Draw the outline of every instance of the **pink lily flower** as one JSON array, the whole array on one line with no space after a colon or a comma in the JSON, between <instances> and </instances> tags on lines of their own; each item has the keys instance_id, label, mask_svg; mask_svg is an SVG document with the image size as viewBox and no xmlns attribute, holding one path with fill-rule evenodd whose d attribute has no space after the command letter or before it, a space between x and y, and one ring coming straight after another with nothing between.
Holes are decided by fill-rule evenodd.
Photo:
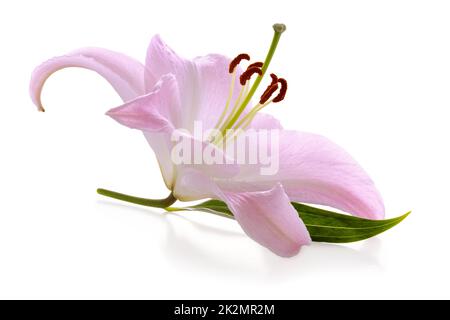
<instances>
[{"instance_id":1,"label":"pink lily flower","mask_svg":"<svg viewBox=\"0 0 450 320\"><path fill-rule=\"evenodd\" d=\"M172 192L174 199L185 201L213 198L226 202L236 219L248 236L280 256L287 257L297 254L302 246L310 243L311 239L304 224L293 207L291 201L330 206L364 218L379 219L384 218L384 205L379 193L371 179L358 163L343 149L328 139L319 135L283 129L278 119L258 111L269 103L281 101L288 88L285 80L272 75L273 82L264 93L259 104L252 108L250 101L267 70L281 34L284 30L284 25L275 25L273 41L265 62L253 64L243 73L238 64L249 57L244 54L232 60L222 55L213 54L188 60L179 56L163 42L159 36L154 36L149 45L145 65L123 54L99 48L85 48L47 61L34 71L30 87L32 100L40 110L44 111L40 97L44 83L51 74L65 67L78 67L90 69L100 74L111 84L123 100L124 104L107 112L110 117L130 128L141 130L156 155L166 185ZM251 129L279 129L279 171L274 175L262 175L250 165L192 164L174 164L170 157L174 143L171 139L172 134L179 128L193 129L194 121L201 121L205 130L213 128L229 128L240 123ZM250 77L257 75L256 79L250 88ZM213 142L203 142L203 148L207 147ZM211 146L220 153L217 143ZM277 89L281 93L271 100Z\"/></svg>"}]
</instances>

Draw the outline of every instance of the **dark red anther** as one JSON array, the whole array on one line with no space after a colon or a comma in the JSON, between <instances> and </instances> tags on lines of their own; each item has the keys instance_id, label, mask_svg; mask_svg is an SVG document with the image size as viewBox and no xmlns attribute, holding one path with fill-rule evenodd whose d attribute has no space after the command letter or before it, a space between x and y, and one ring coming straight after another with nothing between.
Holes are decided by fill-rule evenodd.
<instances>
[{"instance_id":1,"label":"dark red anther","mask_svg":"<svg viewBox=\"0 0 450 320\"><path fill-rule=\"evenodd\" d=\"M271 85L273 85L278 82L278 77L273 73L271 74L270 75L270 76L272 79Z\"/></svg>"},{"instance_id":2,"label":"dark red anther","mask_svg":"<svg viewBox=\"0 0 450 320\"><path fill-rule=\"evenodd\" d=\"M229 69L229 73L233 73L238 64L243 60L250 60L250 56L249 55L245 53L242 53L238 55L230 62Z\"/></svg>"},{"instance_id":3,"label":"dark red anther","mask_svg":"<svg viewBox=\"0 0 450 320\"><path fill-rule=\"evenodd\" d=\"M251 64L247 67L249 68L254 67L262 68L263 64L263 62L256 62Z\"/></svg>"},{"instance_id":4,"label":"dark red anther","mask_svg":"<svg viewBox=\"0 0 450 320\"><path fill-rule=\"evenodd\" d=\"M273 84L274 85L278 83L278 77L273 73L271 74L270 75L270 76L272 80L271 84L268 86L262 95L263 97L266 94Z\"/></svg>"},{"instance_id":5,"label":"dark red anther","mask_svg":"<svg viewBox=\"0 0 450 320\"><path fill-rule=\"evenodd\" d=\"M285 97L287 90L288 84L287 86L287 81L283 78L279 78L278 81L281 85L280 91L279 93L272 101L275 103L282 101Z\"/></svg>"},{"instance_id":6,"label":"dark red anther","mask_svg":"<svg viewBox=\"0 0 450 320\"><path fill-rule=\"evenodd\" d=\"M248 68L245 72L242 73L240 77L240 81L241 85L245 85L246 82L250 79L252 75L256 73L260 75L261 77L262 73L262 72L260 68L256 67L250 67L252 68Z\"/></svg>"},{"instance_id":7,"label":"dark red anther","mask_svg":"<svg viewBox=\"0 0 450 320\"><path fill-rule=\"evenodd\" d=\"M263 104L269 100L269 99L272 95L278 88L278 82L274 83L276 84L271 84L266 90L261 97L259 103L262 104Z\"/></svg>"}]
</instances>

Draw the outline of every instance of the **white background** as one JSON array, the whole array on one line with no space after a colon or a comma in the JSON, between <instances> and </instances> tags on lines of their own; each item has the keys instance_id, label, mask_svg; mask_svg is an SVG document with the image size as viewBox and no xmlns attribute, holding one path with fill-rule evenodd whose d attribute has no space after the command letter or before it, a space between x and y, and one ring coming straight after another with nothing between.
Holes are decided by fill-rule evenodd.
<instances>
[{"instance_id":1,"label":"white background","mask_svg":"<svg viewBox=\"0 0 450 320\"><path fill-rule=\"evenodd\" d=\"M40 1L2 1L0 5L1 52L0 69L1 106L0 129L0 298L386 298L449 298L450 154L449 150L450 70L450 5L448 1L142 1ZM279 258L246 237L235 222L201 213L170 214L105 199L94 193L98 186L142 196L161 197L167 194L152 152L140 133L121 126L103 114L110 108L121 104L120 99L104 80L93 72L73 69L61 71L49 79L43 93L46 114L37 113L28 96L28 81L34 67L49 58L85 46L98 46L124 52L143 61L150 37L157 32L180 54L189 57L215 52L232 56L244 51L262 60L271 39L273 22L284 22L288 26L270 69L287 78L290 86L286 102L267 108L288 128L315 132L327 136L347 149L369 172L384 197L388 218L413 210L412 215L398 226L374 239L352 245L313 244L291 259Z\"/></svg>"}]
</instances>

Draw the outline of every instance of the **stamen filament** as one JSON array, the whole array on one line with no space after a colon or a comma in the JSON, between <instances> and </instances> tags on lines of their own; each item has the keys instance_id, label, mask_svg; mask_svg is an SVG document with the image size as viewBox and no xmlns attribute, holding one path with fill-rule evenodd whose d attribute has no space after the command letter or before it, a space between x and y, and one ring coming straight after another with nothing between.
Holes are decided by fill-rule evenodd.
<instances>
[{"instance_id":1,"label":"stamen filament","mask_svg":"<svg viewBox=\"0 0 450 320\"><path fill-rule=\"evenodd\" d=\"M242 130L246 130L249 125L250 125L257 113L273 101L271 99L264 104L259 107L257 111L256 109L255 112L249 117L248 118L241 126L242 126L241 128Z\"/></svg>"},{"instance_id":2,"label":"stamen filament","mask_svg":"<svg viewBox=\"0 0 450 320\"><path fill-rule=\"evenodd\" d=\"M267 102L264 104L259 104L254 107L251 111L239 120L233 128L234 129L236 130L240 128L242 124L246 122L249 119L253 119L257 112L258 112L269 103Z\"/></svg>"},{"instance_id":3,"label":"stamen filament","mask_svg":"<svg viewBox=\"0 0 450 320\"><path fill-rule=\"evenodd\" d=\"M263 104L259 104L254 107L251 111L238 121L238 123L232 128L236 130L240 128L243 129L245 124L250 124L253 119L259 111L260 111L272 102L272 100L268 100L270 101L267 101Z\"/></svg>"},{"instance_id":4,"label":"stamen filament","mask_svg":"<svg viewBox=\"0 0 450 320\"><path fill-rule=\"evenodd\" d=\"M225 107L216 124L214 127L214 128L218 128L221 126L225 116L227 114L229 107L234 91L235 82L236 78L236 69L238 68L235 68L232 74L231 86L229 92Z\"/></svg>"},{"instance_id":5,"label":"stamen filament","mask_svg":"<svg viewBox=\"0 0 450 320\"><path fill-rule=\"evenodd\" d=\"M225 142L227 141L233 136L237 137L238 134L246 129L251 123L258 112L264 108L273 101L271 99L263 104L259 104L252 108L252 110L242 118L238 121L238 122L231 130L227 130L223 139Z\"/></svg>"},{"instance_id":6,"label":"stamen filament","mask_svg":"<svg viewBox=\"0 0 450 320\"><path fill-rule=\"evenodd\" d=\"M248 82L243 86L242 87L239 94L237 99L233 107L224 123L222 125L219 130L220 132L224 132L224 129L227 123L231 117L233 117L237 110L243 97L244 97L247 91L248 87Z\"/></svg>"},{"instance_id":7,"label":"stamen filament","mask_svg":"<svg viewBox=\"0 0 450 320\"><path fill-rule=\"evenodd\" d=\"M261 82L269 66L275 52L280 39L281 35L285 30L285 26L280 24L276 24L273 26L274 30L274 34L271 45L268 52L262 67L261 69L262 73L261 75L258 75L244 100L239 107L230 120L226 124L226 125L222 131L223 134L227 130L233 127L234 123L238 120L240 116L245 109L245 108L252 98Z\"/></svg>"}]
</instances>

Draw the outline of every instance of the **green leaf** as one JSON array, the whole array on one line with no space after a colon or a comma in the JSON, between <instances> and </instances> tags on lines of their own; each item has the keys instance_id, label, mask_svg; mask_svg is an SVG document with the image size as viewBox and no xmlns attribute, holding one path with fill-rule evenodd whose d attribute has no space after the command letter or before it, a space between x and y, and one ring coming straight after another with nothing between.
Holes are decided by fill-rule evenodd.
<instances>
[{"instance_id":1,"label":"green leaf","mask_svg":"<svg viewBox=\"0 0 450 320\"><path fill-rule=\"evenodd\" d=\"M359 241L373 237L395 226L405 219L411 212L395 218L383 220L375 220L365 219L344 214L341 214L313 207L298 203L291 203L298 212L300 217L304 222L308 229L313 240L319 242L325 242L342 243Z\"/></svg>"},{"instance_id":2,"label":"green leaf","mask_svg":"<svg viewBox=\"0 0 450 320\"><path fill-rule=\"evenodd\" d=\"M305 224L310 234L313 241L318 242L341 243L346 243L358 241L370 238L379 234L389 229L398 224L408 216L410 212L395 218L383 220L371 220L333 212L293 202L292 204ZM179 210L200 211L207 212L230 218L234 218L232 213L224 202L217 200L210 200L194 206L182 208L167 208L170 210Z\"/></svg>"}]
</instances>

